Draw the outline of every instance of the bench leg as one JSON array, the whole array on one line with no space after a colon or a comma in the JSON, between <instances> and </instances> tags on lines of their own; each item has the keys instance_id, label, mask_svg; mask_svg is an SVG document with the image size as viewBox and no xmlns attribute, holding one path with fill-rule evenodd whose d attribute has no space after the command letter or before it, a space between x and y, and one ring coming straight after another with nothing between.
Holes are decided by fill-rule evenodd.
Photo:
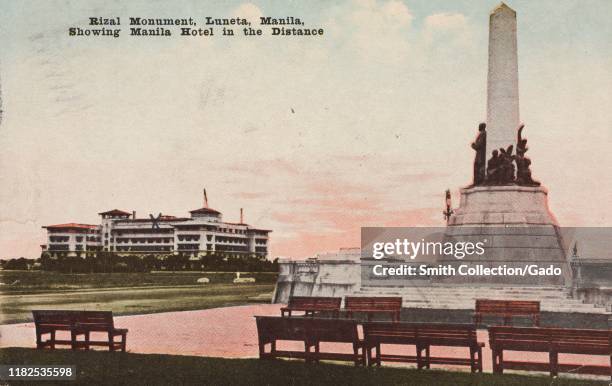
<instances>
[{"instance_id":1,"label":"bench leg","mask_svg":"<svg viewBox=\"0 0 612 386\"><path fill-rule=\"evenodd\" d=\"M113 334L110 331L108 334L109 347L109 351L115 351L114 338Z\"/></svg>"},{"instance_id":2,"label":"bench leg","mask_svg":"<svg viewBox=\"0 0 612 386\"><path fill-rule=\"evenodd\" d=\"M422 369L423 365L422 354L423 348L417 345L415 346L416 350L416 354L417 368L418 370Z\"/></svg>"},{"instance_id":3,"label":"bench leg","mask_svg":"<svg viewBox=\"0 0 612 386\"><path fill-rule=\"evenodd\" d=\"M262 360L265 354L265 342L263 340L259 340L259 358Z\"/></svg>"},{"instance_id":4,"label":"bench leg","mask_svg":"<svg viewBox=\"0 0 612 386\"><path fill-rule=\"evenodd\" d=\"M480 347L478 347L478 372L482 373L483 371L483 363L482 352L482 348Z\"/></svg>"},{"instance_id":5,"label":"bench leg","mask_svg":"<svg viewBox=\"0 0 612 386\"><path fill-rule=\"evenodd\" d=\"M319 363L319 359L320 347L318 342L313 344L308 342L304 341L305 361L305 363L313 363L311 362ZM314 346L314 353L311 352L311 346Z\"/></svg>"},{"instance_id":6,"label":"bench leg","mask_svg":"<svg viewBox=\"0 0 612 386\"><path fill-rule=\"evenodd\" d=\"M381 365L381 346L379 342L376 346L376 363L377 367L380 367Z\"/></svg>"},{"instance_id":7,"label":"bench leg","mask_svg":"<svg viewBox=\"0 0 612 386\"><path fill-rule=\"evenodd\" d=\"M493 372L497 374L503 374L503 350L492 350L492 356Z\"/></svg>"},{"instance_id":8,"label":"bench leg","mask_svg":"<svg viewBox=\"0 0 612 386\"><path fill-rule=\"evenodd\" d=\"M367 360L367 366L370 367L373 365L372 356L372 346L369 346L365 347L364 345L364 351L366 352Z\"/></svg>"},{"instance_id":9,"label":"bench leg","mask_svg":"<svg viewBox=\"0 0 612 386\"><path fill-rule=\"evenodd\" d=\"M477 369L476 360L476 351L474 348L470 348L470 364L471 372L474 373L475 373Z\"/></svg>"},{"instance_id":10,"label":"bench leg","mask_svg":"<svg viewBox=\"0 0 612 386\"><path fill-rule=\"evenodd\" d=\"M54 331L53 330L50 334L50 347L51 349L55 349L56 332Z\"/></svg>"},{"instance_id":11,"label":"bench leg","mask_svg":"<svg viewBox=\"0 0 612 386\"><path fill-rule=\"evenodd\" d=\"M353 345L354 359L354 364L356 367L359 366L361 358L361 356L359 352L359 347L358 345L354 343Z\"/></svg>"},{"instance_id":12,"label":"bench leg","mask_svg":"<svg viewBox=\"0 0 612 386\"><path fill-rule=\"evenodd\" d=\"M70 336L71 334L71 348L72 350L76 350L78 349L77 342L77 335L75 331L71 331Z\"/></svg>"},{"instance_id":13,"label":"bench leg","mask_svg":"<svg viewBox=\"0 0 612 386\"><path fill-rule=\"evenodd\" d=\"M550 376L553 377L558 375L558 353L556 352L552 352L552 350L549 354Z\"/></svg>"},{"instance_id":14,"label":"bench leg","mask_svg":"<svg viewBox=\"0 0 612 386\"><path fill-rule=\"evenodd\" d=\"M127 334L125 333L122 334L121 350L122 352L126 352L126 344Z\"/></svg>"},{"instance_id":15,"label":"bench leg","mask_svg":"<svg viewBox=\"0 0 612 386\"><path fill-rule=\"evenodd\" d=\"M364 366L365 367L368 362L367 361L365 345L362 345L361 348L361 352L362 356L361 361L362 359L362 366Z\"/></svg>"},{"instance_id":16,"label":"bench leg","mask_svg":"<svg viewBox=\"0 0 612 386\"><path fill-rule=\"evenodd\" d=\"M305 362L306 363L310 363L310 362L312 359L310 353L310 347L306 341L304 341ZM316 351L316 348L315 349Z\"/></svg>"},{"instance_id":17,"label":"bench leg","mask_svg":"<svg viewBox=\"0 0 612 386\"><path fill-rule=\"evenodd\" d=\"M42 334L38 332L36 334L36 341L37 349L42 349L44 347L42 341Z\"/></svg>"}]
</instances>

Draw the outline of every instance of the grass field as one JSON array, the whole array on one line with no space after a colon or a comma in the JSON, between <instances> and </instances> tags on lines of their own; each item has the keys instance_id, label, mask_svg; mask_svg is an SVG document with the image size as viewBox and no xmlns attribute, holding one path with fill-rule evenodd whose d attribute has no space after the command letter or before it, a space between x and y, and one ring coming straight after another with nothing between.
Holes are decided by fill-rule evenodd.
<instances>
[{"instance_id":1,"label":"grass field","mask_svg":"<svg viewBox=\"0 0 612 386\"><path fill-rule=\"evenodd\" d=\"M184 272L143 273L135 274L122 273L108 274L64 274L45 272L0 271L0 282L6 283L1 287L0 298L0 324L31 321L31 309L68 309L91 310L111 310L117 315L154 313L159 312L204 309L245 304L256 302L269 302L277 274L265 273L243 274L242 277L255 277L257 282L253 284L233 284L234 273ZM211 284L196 284L196 279L206 276L211 280Z\"/></svg>"},{"instance_id":2,"label":"grass field","mask_svg":"<svg viewBox=\"0 0 612 386\"><path fill-rule=\"evenodd\" d=\"M454 385L498 385L502 386L559 385L604 385L608 382L552 378L545 376L530 376L510 374L500 375L428 370L421 370L385 367L379 368L356 368L348 365L326 364L306 364L296 361L264 361L257 359L229 359L181 356L99 352L74 352L69 350L39 351L32 349L9 348L0 350L0 363L6 364L59 365L77 365L77 380L69 384L88 385L92 384L133 385L205 384L218 385L310 385L314 384L331 385ZM54 383L46 381L45 385Z\"/></svg>"},{"instance_id":3,"label":"grass field","mask_svg":"<svg viewBox=\"0 0 612 386\"><path fill-rule=\"evenodd\" d=\"M174 286L195 285L198 278L205 277L209 278L211 284L231 284L235 274L231 272L168 272L164 271L147 273L107 273L85 274L70 274L54 272L34 271L0 271L0 286L0 293L21 294L65 290L123 287L156 286ZM277 273L263 272L261 273L242 273L241 277L254 277L257 283L275 284Z\"/></svg>"}]
</instances>

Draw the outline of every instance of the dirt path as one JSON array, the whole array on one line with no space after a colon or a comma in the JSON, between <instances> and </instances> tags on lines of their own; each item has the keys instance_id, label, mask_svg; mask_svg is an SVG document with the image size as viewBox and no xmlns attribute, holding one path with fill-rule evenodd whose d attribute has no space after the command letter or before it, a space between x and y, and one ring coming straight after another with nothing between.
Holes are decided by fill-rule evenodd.
<instances>
[{"instance_id":1,"label":"dirt path","mask_svg":"<svg viewBox=\"0 0 612 386\"><path fill-rule=\"evenodd\" d=\"M166 286L102 289L52 292L22 295L7 294L0 296L0 323L4 324L31 320L31 309L63 309L112 310L116 315L135 314L142 314L158 312L203 309L250 303L256 297L266 294L271 294L273 290L273 284L246 284L242 285L226 284L214 284L203 286L178 286L170 287Z\"/></svg>"}]
</instances>

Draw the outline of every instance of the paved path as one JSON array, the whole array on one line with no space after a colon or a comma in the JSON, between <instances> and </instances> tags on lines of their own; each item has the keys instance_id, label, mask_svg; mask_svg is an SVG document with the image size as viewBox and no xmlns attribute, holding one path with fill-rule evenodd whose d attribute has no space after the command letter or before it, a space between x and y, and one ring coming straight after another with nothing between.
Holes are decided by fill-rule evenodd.
<instances>
[{"instance_id":1,"label":"paved path","mask_svg":"<svg viewBox=\"0 0 612 386\"><path fill-rule=\"evenodd\" d=\"M127 342L128 351L136 353L152 353L233 358L258 357L258 347L256 326L253 315L280 315L279 304L263 304L192 311L175 312L115 317L115 323L117 327L129 329ZM35 347L35 335L33 323L24 324L0 325L0 347ZM560 360L572 363L609 364L607 357L586 357L567 355L562 355ZM483 351L484 371L491 372L491 353L488 347L488 336L486 330L479 330L477 338L487 346ZM514 359L547 360L548 354L504 353L505 357ZM444 353L445 356L464 355L467 349L443 348L432 348L432 354ZM389 352L411 353L415 350L412 346L389 347ZM279 348L287 347L302 348L300 344L288 342L279 344ZM350 349L347 345L337 345L339 350Z\"/></svg>"}]
</instances>

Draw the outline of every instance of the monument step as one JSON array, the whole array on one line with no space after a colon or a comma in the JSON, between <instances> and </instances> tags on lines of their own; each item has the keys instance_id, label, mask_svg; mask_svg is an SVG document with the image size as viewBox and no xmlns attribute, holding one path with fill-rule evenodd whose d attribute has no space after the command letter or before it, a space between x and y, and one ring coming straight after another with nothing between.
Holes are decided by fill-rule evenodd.
<instances>
[{"instance_id":1,"label":"monument step","mask_svg":"<svg viewBox=\"0 0 612 386\"><path fill-rule=\"evenodd\" d=\"M577 313L610 314L605 308L583 303L579 300L570 297L568 290L564 287L528 287L516 286L512 287L494 286L489 287L483 286L466 287L462 286L435 286L407 287L364 287L355 293L356 296L402 296L404 308L459 309L474 310L475 299L480 298L518 300L540 300L542 311Z\"/></svg>"}]
</instances>

